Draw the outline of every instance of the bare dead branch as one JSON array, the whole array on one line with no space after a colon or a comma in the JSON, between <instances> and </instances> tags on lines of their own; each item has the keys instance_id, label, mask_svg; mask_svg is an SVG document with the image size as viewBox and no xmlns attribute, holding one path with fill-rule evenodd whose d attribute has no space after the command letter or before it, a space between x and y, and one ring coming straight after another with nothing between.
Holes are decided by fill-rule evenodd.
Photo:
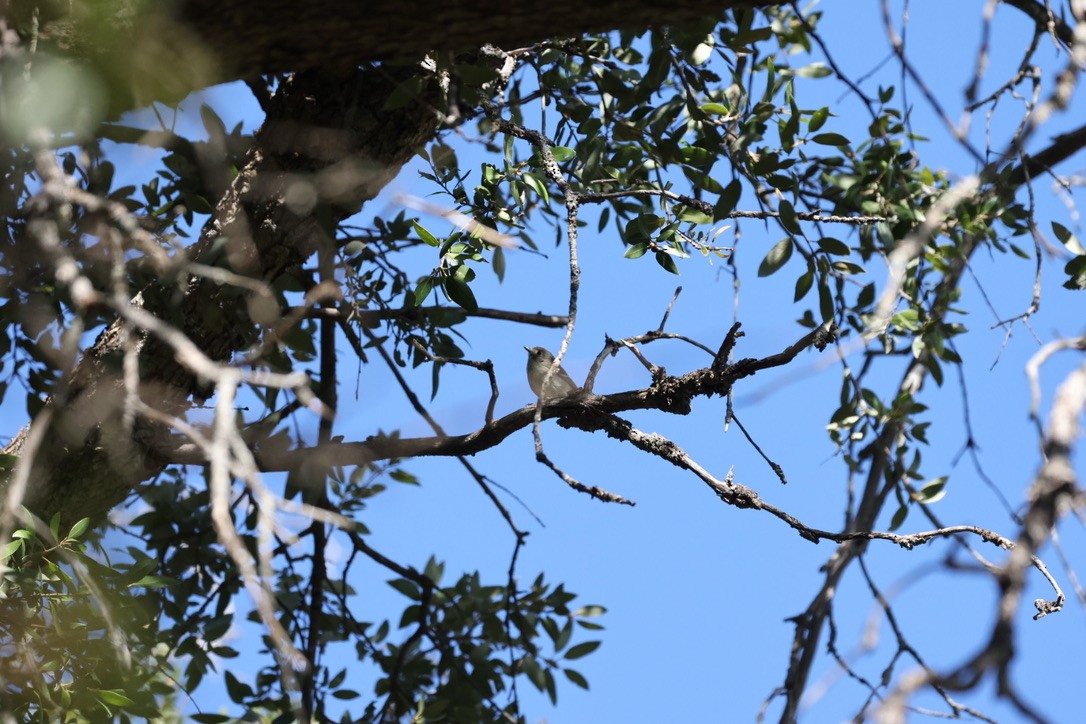
<instances>
[{"instance_id":1,"label":"bare dead branch","mask_svg":"<svg viewBox=\"0 0 1086 724\"><path fill-rule=\"evenodd\" d=\"M682 287L678 286L672 298L667 307L659 325L655 332L662 333L673 307L682 291Z\"/></svg>"},{"instance_id":2,"label":"bare dead branch","mask_svg":"<svg viewBox=\"0 0 1086 724\"><path fill-rule=\"evenodd\" d=\"M488 360L482 362L473 360L436 356L416 340L412 340L412 346L431 361L436 364L448 363L471 367L485 372L488 376L491 388L491 395L489 399L484 419L486 424L493 422L493 416L499 392L492 361ZM374 337L366 331L367 338L374 342ZM439 435L441 430L435 430Z\"/></svg>"},{"instance_id":3,"label":"bare dead branch","mask_svg":"<svg viewBox=\"0 0 1086 724\"><path fill-rule=\"evenodd\" d=\"M746 429L729 405L728 420L735 422L747 440L767 464L778 478L782 484L787 484L787 479L782 467L777 463L768 457Z\"/></svg>"}]
</instances>

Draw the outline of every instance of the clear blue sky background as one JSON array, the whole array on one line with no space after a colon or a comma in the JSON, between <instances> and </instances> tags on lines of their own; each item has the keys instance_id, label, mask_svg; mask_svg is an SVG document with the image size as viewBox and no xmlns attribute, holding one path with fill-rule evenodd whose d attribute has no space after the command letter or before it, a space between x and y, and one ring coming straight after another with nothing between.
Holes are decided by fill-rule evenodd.
<instances>
[{"instance_id":1,"label":"clear blue sky background","mask_svg":"<svg viewBox=\"0 0 1086 724\"><path fill-rule=\"evenodd\" d=\"M530 429L477 456L473 464L519 497L543 525L507 495L503 496L521 526L533 531L517 565L523 583L542 570L589 602L608 607L600 651L570 665L589 678L591 692L561 685L557 708L525 684L520 689L530 720L561 722L751 721L786 671L793 627L785 619L802 611L820 583L819 567L833 551L830 544L811 545L768 514L729 507L690 474L599 435L565 431L550 423L542 433L550 457L573 476L638 501L636 508L600 504L572 491L534 460ZM837 530L842 525L846 475L824 428L837 402L842 370L832 351L805 353L791 366L765 372L736 385L736 413L769 456L783 466L790 483L783 487L735 426L724 431L724 400L699 400L688 417L631 413L635 427L669 436L720 478L734 465L736 479L814 527ZM1038 464L1038 439L1027 418L1029 400L1023 365L1039 344L1021 324L1004 348L1004 331L990 326L1025 309L1030 302L1033 262L980 253L973 268L999 316L987 309L976 282L967 279L961 304L970 333L959 341L972 422L986 472L1016 507ZM678 283L684 287L666 328L716 347L734 319L732 279L722 263L693 258L682 262L680 278L663 272L649 257L630 262L612 229L597 234L593 222L581 235L582 283L577 327L564 367L581 382L607 334L617 339L656 327ZM422 566L431 553L446 561L448 581L477 567L490 582L504 581L514 536L459 465L447 460L417 460L405 465L423 481L422 487L395 486L372 503L365 519L374 546L396 560ZM946 544L909 552L877 542L866 559L891 604L909 640L937 670L962 662L983 644L993 616L995 585L987 576L941 568ZM1077 721L1086 707L1081 675L1086 638L1082 608L1071 599L1064 612L1035 623L1025 608L1018 617L1020 657L1014 676L1032 704L1056 721ZM949 368L944 388L927 383L922 398L933 421L923 469L929 477L950 474L949 493L935 510L947 524L975 524L1014 537L1017 529L966 457L954 464L966 440L959 376ZM746 330L735 355L758 357L778 352L806 332L794 322L811 302L792 303L793 266L765 280L756 276L757 265L782 232L759 222L743 221L736 253L741 282L738 318ZM972 76L984 2L939 3L911 2L908 49L917 69L958 121L964 87ZM838 63L873 96L879 84L901 87L900 65L891 60L876 3L829 2L821 30ZM474 291L481 306L564 315L568 289L567 249L550 247L552 232L533 235L550 258L511 252L504 284L483 272ZM411 412L388 372L375 362L360 371L356 397L353 365L343 366L338 434L361 440L379 427L409 436L431 434ZM494 360L500 385L499 416L533 401L524 376L524 344L558 348L562 332L481 319L464 324L469 358ZM877 680L894 646L887 624L875 612L858 570L851 571L838 592L838 646L870 680ZM489 389L483 374L447 366L432 412L450 433L468 432L481 424ZM1048 261L1041 310L1031 322L1041 340L1082 333L1086 297L1060 288L1062 261ZM866 693L825 656L813 676L807 721L845 721L855 714ZM915 131L933 140L917 146L923 163L964 175L976 170L913 85L908 87ZM1029 22L1013 8L1000 7L992 39L993 55L984 88L990 91L1013 72L1028 41ZM240 119L253 129L262 119L244 85L219 87L186 101L178 131L199 138L198 103L210 102L230 126ZM865 127L869 119L841 85L830 77L801 87L801 107L831 106L839 116L824 129L846 133ZM365 567L354 582L367 606L358 618L395 617L405 603L385 583L387 571ZM609 359L597 381L598 393L645 387L649 376L631 355ZM656 342L644 351L674 374L706 365L707 358L677 342ZM411 166L365 212L395 214L395 193L428 193ZM1045 179L1037 183L1039 218L1078 228ZM1018 720L988 685L961 699L1000 721ZM1044 368L1045 409L1055 385L1082 358L1066 353ZM1085 550L1081 524L1062 529L1064 547L1074 565ZM882 363L878 391L892 391L905 367L901 359ZM993 146L998 149L1019 109L1000 109L993 121ZM1042 130L1039 142L1085 117L1078 99L1073 112ZM204 712L228 703L211 688L195 696ZM1043 555L1070 595L1068 577L1050 548ZM257 649L257 631L241 629L235 648ZM371 673L345 657L364 692ZM976 116L971 140L983 149L984 117ZM411 379L424 398L430 389L426 369ZM478 151L463 149L462 167L478 169ZM1024 600L1050 595L1036 577ZM244 681L250 661L245 657L228 664ZM1053 74L1051 42L1042 41L1046 73ZM928 529L915 512L901 532ZM860 656L858 646L873 633L877 648ZM940 703L925 693L913 703L942 710ZM4 416L12 432L24 421L19 411ZM990 559L1003 560L999 550L973 541ZM419 256L418 275L437 261ZM440 219L423 219L436 232L446 228ZM881 282L886 272L874 263L869 271ZM902 660L898 675L916 665ZM1062 170L1083 166L1077 157Z\"/></svg>"}]
</instances>

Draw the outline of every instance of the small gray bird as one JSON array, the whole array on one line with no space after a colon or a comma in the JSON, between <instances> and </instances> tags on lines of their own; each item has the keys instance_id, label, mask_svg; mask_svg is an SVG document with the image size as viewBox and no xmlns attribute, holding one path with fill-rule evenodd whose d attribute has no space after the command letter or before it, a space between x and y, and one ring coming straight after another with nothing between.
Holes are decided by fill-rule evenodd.
<instances>
[{"instance_id":1,"label":"small gray bird","mask_svg":"<svg viewBox=\"0 0 1086 724\"><path fill-rule=\"evenodd\" d=\"M545 393L541 394L543 382L548 370L553 363L554 357L548 350L542 347L524 347L528 353L527 374L530 387L537 396L546 399L564 398L579 388L561 366L554 371L547 382Z\"/></svg>"}]
</instances>

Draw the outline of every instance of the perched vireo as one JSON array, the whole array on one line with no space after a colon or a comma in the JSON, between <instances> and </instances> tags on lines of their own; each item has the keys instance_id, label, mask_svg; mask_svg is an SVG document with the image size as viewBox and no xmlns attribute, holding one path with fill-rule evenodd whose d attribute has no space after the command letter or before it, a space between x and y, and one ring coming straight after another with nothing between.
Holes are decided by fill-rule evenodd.
<instances>
[{"instance_id":1,"label":"perched vireo","mask_svg":"<svg viewBox=\"0 0 1086 724\"><path fill-rule=\"evenodd\" d=\"M543 382L548 370L554 362L554 356L546 349L542 347L523 347L528 351L527 373L529 385L536 396L545 399L552 399L564 397L576 391L578 387L563 368L559 366L551 375L542 394Z\"/></svg>"}]
</instances>

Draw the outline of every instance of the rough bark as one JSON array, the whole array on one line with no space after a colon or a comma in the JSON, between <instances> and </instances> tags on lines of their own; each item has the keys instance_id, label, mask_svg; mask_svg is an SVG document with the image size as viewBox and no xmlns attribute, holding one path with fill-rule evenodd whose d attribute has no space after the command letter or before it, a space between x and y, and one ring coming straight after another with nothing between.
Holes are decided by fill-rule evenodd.
<instances>
[{"instance_id":1,"label":"rough bark","mask_svg":"<svg viewBox=\"0 0 1086 724\"><path fill-rule=\"evenodd\" d=\"M584 3L573 0L533 3L376 0L372 2L325 0L303 3L280 0L177 0L171 3L122 0L42 3L38 0L13 0L7 14L25 36L31 32L34 7L42 7L37 18L40 38L83 59L108 79L113 113L157 99L179 99L189 92L211 84L334 64L345 66L370 61L417 55L432 50L473 49L487 43L510 49L548 39L616 29L678 24L721 13L726 7L779 4L779 0L676 0L663 6L650 0Z\"/></svg>"}]
</instances>

